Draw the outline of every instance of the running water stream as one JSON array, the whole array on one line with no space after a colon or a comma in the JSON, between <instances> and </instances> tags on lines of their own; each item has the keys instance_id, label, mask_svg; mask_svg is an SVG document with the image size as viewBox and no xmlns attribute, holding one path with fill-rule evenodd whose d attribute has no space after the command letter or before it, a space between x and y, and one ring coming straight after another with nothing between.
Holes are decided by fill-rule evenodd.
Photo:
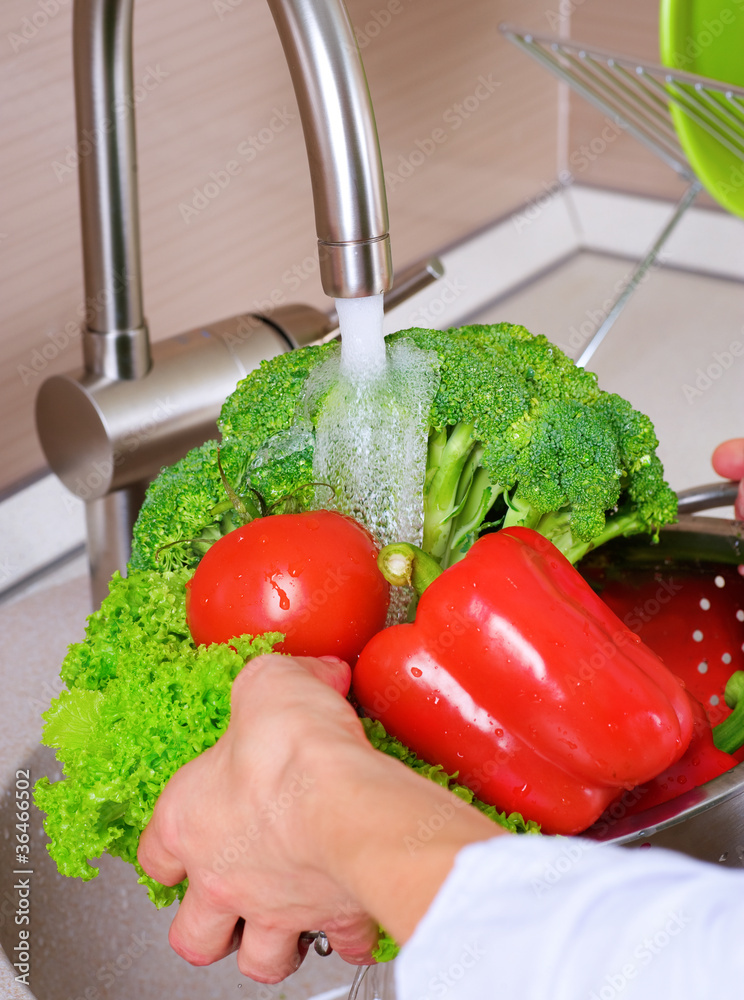
<instances>
[{"instance_id":1,"label":"running water stream","mask_svg":"<svg viewBox=\"0 0 744 1000\"><path fill-rule=\"evenodd\" d=\"M329 500L327 489L317 491L318 506L330 506L363 522L382 545L398 540L421 544L423 529L423 494L428 438L428 417L438 382L436 356L417 347L411 340L402 339L387 347L383 334L383 296L337 300L342 350L312 372L305 395L311 412L319 405L320 412L316 422L313 468L316 481L332 486L335 495Z\"/></svg>"}]
</instances>

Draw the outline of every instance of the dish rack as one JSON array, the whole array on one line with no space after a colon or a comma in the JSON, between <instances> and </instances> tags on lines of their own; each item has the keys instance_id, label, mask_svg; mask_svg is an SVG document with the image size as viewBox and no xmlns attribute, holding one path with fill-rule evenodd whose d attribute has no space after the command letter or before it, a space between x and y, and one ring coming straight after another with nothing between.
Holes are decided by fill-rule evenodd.
<instances>
[{"instance_id":1,"label":"dish rack","mask_svg":"<svg viewBox=\"0 0 744 1000\"><path fill-rule=\"evenodd\" d=\"M528 54L651 150L678 174L688 185L666 224L636 267L602 323L577 360L578 365L585 366L602 342L702 187L679 141L669 107L677 108L744 164L744 89L695 74L679 71L559 37L526 31L509 24L498 27L503 36Z\"/></svg>"}]
</instances>

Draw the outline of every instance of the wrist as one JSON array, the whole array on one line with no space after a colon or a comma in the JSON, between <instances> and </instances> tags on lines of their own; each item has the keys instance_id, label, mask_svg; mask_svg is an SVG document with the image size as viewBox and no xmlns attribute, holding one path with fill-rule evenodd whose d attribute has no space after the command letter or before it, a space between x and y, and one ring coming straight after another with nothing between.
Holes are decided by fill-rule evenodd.
<instances>
[{"instance_id":1,"label":"wrist","mask_svg":"<svg viewBox=\"0 0 744 1000\"><path fill-rule=\"evenodd\" d=\"M336 761L326 774L334 787L315 799L323 814L314 819L316 861L333 873L353 901L370 914L401 944L405 943L429 907L453 865L458 852L467 844L491 838L505 832L473 807L440 786L408 769L404 764L372 748L360 747Z\"/></svg>"}]
</instances>

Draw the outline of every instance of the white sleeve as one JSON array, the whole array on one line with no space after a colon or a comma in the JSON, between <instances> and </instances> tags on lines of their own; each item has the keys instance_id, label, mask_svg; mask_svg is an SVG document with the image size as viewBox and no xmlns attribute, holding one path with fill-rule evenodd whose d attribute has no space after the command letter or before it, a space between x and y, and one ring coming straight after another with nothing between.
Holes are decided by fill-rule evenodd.
<instances>
[{"instance_id":1,"label":"white sleeve","mask_svg":"<svg viewBox=\"0 0 744 1000\"><path fill-rule=\"evenodd\" d=\"M426 915L396 961L397 1000L570 1000L697 1000L744 995L744 871L719 868L660 848L634 849L599 845L583 839L504 835L463 849Z\"/></svg>"}]
</instances>

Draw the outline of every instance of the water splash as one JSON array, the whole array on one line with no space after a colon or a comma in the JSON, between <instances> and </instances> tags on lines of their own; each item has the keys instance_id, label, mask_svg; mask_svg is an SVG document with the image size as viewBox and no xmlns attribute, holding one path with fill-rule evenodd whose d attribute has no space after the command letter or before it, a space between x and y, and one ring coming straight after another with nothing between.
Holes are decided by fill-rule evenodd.
<instances>
[{"instance_id":1,"label":"water splash","mask_svg":"<svg viewBox=\"0 0 744 1000\"><path fill-rule=\"evenodd\" d=\"M271 439L253 463L254 469L293 458L294 454L313 448L313 478L318 485L313 506L335 510L356 518L368 528L380 545L400 540L420 545L423 538L423 494L427 454L429 413L439 382L437 353L424 351L405 338L387 346L383 334L382 295L365 298L336 301L342 339L340 352L334 353L310 372L304 394L304 412L298 412L293 426ZM404 614L412 592L397 587L389 621L399 620Z\"/></svg>"},{"instance_id":2,"label":"water splash","mask_svg":"<svg viewBox=\"0 0 744 1000\"><path fill-rule=\"evenodd\" d=\"M318 506L331 507L364 523L381 545L400 540L421 544L423 533L423 496L428 436L428 419L439 379L436 353L421 350L410 340L402 339L387 347L382 336L381 313L376 321L371 308L365 313L366 300L348 300L344 305L346 327L342 327L342 351L319 366L310 375L306 391L306 404L315 424L313 474L316 481L330 485L336 494L329 500L327 490L316 496ZM363 305L347 309L352 302Z\"/></svg>"}]
</instances>

